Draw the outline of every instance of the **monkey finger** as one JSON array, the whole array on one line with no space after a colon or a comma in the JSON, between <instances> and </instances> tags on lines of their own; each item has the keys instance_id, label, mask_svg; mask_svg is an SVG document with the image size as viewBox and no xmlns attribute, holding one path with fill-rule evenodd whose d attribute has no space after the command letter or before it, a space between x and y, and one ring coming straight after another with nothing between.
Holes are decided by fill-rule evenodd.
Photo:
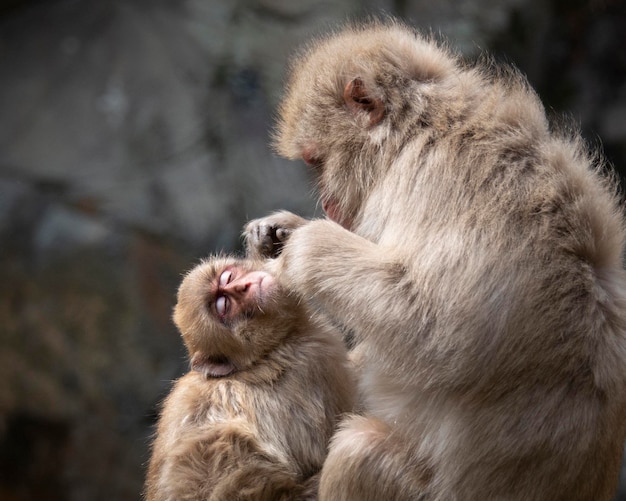
<instances>
[{"instance_id":1,"label":"monkey finger","mask_svg":"<svg viewBox=\"0 0 626 501\"><path fill-rule=\"evenodd\" d=\"M286 228L282 227L277 227L275 231L276 237L277 240L284 243L289 237L291 234L291 229Z\"/></svg>"}]
</instances>

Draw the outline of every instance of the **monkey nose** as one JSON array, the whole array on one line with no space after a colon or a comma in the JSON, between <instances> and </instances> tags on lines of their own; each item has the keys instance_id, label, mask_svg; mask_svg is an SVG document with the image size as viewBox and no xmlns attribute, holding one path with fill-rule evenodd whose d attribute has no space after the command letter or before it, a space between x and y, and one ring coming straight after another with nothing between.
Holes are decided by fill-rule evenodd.
<instances>
[{"instance_id":1,"label":"monkey nose","mask_svg":"<svg viewBox=\"0 0 626 501\"><path fill-rule=\"evenodd\" d=\"M225 290L232 293L239 293L239 294L247 292L250 287L251 283L249 280L243 280L235 280L225 286Z\"/></svg>"},{"instance_id":2,"label":"monkey nose","mask_svg":"<svg viewBox=\"0 0 626 501\"><path fill-rule=\"evenodd\" d=\"M312 166L316 165L319 161L315 148L312 145L307 147L303 148L301 156L303 160L307 165Z\"/></svg>"}]
</instances>

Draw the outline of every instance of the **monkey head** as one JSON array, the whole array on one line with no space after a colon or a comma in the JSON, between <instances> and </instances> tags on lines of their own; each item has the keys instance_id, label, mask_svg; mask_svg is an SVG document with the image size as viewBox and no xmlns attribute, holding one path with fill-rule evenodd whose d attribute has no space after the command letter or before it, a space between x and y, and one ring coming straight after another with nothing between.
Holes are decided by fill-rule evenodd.
<instances>
[{"instance_id":1,"label":"monkey head","mask_svg":"<svg viewBox=\"0 0 626 501\"><path fill-rule=\"evenodd\" d=\"M264 262L231 258L214 258L205 260L186 275L179 288L173 318L181 333L191 359L192 368L212 377L225 376L236 371L246 369L281 343L297 320L298 309L294 299L287 294L270 272L264 269Z\"/></svg>"},{"instance_id":2,"label":"monkey head","mask_svg":"<svg viewBox=\"0 0 626 501\"><path fill-rule=\"evenodd\" d=\"M397 157L420 123L432 125L429 94L458 71L441 49L402 26L376 23L346 30L317 42L296 57L292 66L286 92L279 109L279 118L273 142L279 154L291 159L301 158L315 170L323 207L329 218L349 229L357 223L360 209L371 191L374 180L381 179L393 159Z\"/></svg>"}]
</instances>

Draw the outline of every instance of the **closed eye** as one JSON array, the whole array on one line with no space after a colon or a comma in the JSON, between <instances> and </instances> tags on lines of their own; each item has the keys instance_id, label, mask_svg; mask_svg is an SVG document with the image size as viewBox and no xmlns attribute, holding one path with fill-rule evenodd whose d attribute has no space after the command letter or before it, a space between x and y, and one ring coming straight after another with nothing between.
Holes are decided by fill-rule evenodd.
<instances>
[{"instance_id":1,"label":"closed eye","mask_svg":"<svg viewBox=\"0 0 626 501\"><path fill-rule=\"evenodd\" d=\"M228 314L231 305L231 301L228 296L222 293L222 289L232 281L234 277L233 271L230 269L226 269L219 275L218 282L217 292L215 302L215 310L218 316L223 318Z\"/></svg>"},{"instance_id":2,"label":"closed eye","mask_svg":"<svg viewBox=\"0 0 626 501\"><path fill-rule=\"evenodd\" d=\"M219 287L223 287L232 281L233 275L232 271L230 270L226 270L220 275L219 280Z\"/></svg>"},{"instance_id":3,"label":"closed eye","mask_svg":"<svg viewBox=\"0 0 626 501\"><path fill-rule=\"evenodd\" d=\"M228 297L223 295L217 297L215 304L216 312L220 317L224 317L228 311L230 306L230 301Z\"/></svg>"}]
</instances>

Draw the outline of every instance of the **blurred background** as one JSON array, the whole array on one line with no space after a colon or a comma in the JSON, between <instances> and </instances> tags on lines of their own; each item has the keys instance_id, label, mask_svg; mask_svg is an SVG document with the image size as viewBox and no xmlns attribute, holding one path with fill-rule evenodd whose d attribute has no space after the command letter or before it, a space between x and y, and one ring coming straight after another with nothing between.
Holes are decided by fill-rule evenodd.
<instances>
[{"instance_id":1,"label":"blurred background","mask_svg":"<svg viewBox=\"0 0 626 501\"><path fill-rule=\"evenodd\" d=\"M600 147L622 175L626 164L626 2L615 0L100 0L0 0L0 500L140 500L149 443L159 404L175 378L187 369L185 352L170 317L181 275L207 253L241 250L240 231L246 221L282 207L309 217L318 211L304 164L279 160L269 148L269 137L289 55L300 43L344 20L385 13L398 16L417 26L445 36L470 59L487 50L521 68L541 95L550 114L565 113L581 126L589 142ZM626 500L624 487L615 499Z\"/></svg>"}]
</instances>

